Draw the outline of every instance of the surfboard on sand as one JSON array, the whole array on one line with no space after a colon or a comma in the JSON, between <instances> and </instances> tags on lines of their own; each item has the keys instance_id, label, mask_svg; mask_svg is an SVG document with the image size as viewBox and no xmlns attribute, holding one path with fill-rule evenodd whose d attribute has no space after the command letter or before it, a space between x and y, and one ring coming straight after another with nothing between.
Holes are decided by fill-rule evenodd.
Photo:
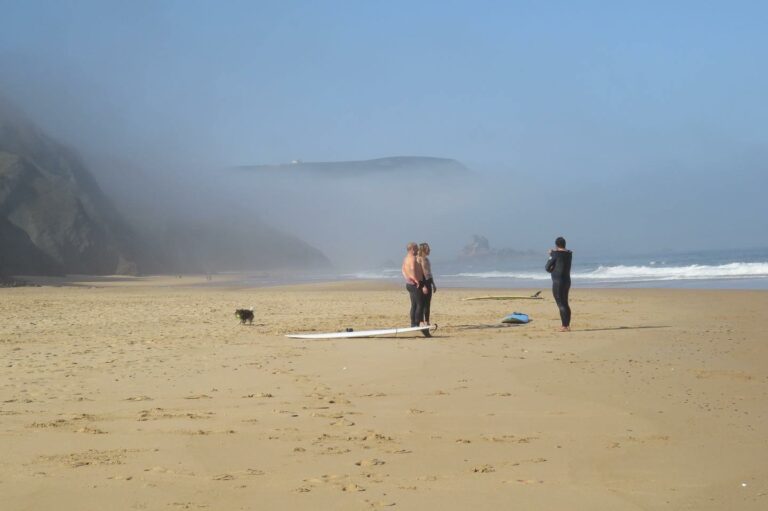
<instances>
[{"instance_id":1,"label":"surfboard on sand","mask_svg":"<svg viewBox=\"0 0 768 511\"><path fill-rule=\"evenodd\" d=\"M486 300L540 300L544 298L540 296L541 291L539 291L533 295L529 296L485 296L464 298L463 301Z\"/></svg>"},{"instance_id":2,"label":"surfboard on sand","mask_svg":"<svg viewBox=\"0 0 768 511\"><path fill-rule=\"evenodd\" d=\"M502 323L519 324L526 324L531 320L527 314L518 312L513 312L502 319Z\"/></svg>"},{"instance_id":3,"label":"surfboard on sand","mask_svg":"<svg viewBox=\"0 0 768 511\"><path fill-rule=\"evenodd\" d=\"M336 339L359 338L383 336L396 336L400 334L417 333L427 331L435 332L438 325L434 324L429 326L383 329L375 330L353 331L323 333L303 334L287 334L286 337L297 339Z\"/></svg>"}]
</instances>

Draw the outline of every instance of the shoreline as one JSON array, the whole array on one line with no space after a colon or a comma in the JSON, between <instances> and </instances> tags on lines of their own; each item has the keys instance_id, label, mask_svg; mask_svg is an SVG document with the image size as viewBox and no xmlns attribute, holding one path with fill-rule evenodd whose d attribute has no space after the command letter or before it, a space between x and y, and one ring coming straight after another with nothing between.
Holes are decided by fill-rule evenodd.
<instances>
[{"instance_id":1,"label":"shoreline","mask_svg":"<svg viewBox=\"0 0 768 511\"><path fill-rule=\"evenodd\" d=\"M17 285L0 286L8 288L46 286L70 286L130 284L135 285L140 284L174 286L192 286L218 288L253 288L332 284L333 283L366 283L374 286L382 284L398 287L402 284L399 278L349 278L342 274L329 276L325 274L300 274L289 277L283 272L235 272L218 274L183 274L177 275L163 274L138 276L110 275L24 276L8 277L12 281L16 279ZM688 279L608 282L574 281L571 289L629 289L738 290L768 291L768 278L749 278L723 279ZM523 280L495 282L491 279L477 279L469 281L459 281L441 278L439 282L441 288L454 290L483 289L489 292L508 290L519 292L527 290L547 290L551 288L551 281L547 279L537 281Z\"/></svg>"}]
</instances>

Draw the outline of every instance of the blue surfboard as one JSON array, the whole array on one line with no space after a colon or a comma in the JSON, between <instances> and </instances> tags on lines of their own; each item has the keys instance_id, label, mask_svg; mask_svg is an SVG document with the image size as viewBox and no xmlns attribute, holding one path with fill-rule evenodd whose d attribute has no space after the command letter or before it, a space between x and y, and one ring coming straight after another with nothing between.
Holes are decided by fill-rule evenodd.
<instances>
[{"instance_id":1,"label":"blue surfboard","mask_svg":"<svg viewBox=\"0 0 768 511\"><path fill-rule=\"evenodd\" d=\"M530 320L529 316L526 314L518 312L513 312L502 319L502 323L523 324L528 323Z\"/></svg>"}]
</instances>

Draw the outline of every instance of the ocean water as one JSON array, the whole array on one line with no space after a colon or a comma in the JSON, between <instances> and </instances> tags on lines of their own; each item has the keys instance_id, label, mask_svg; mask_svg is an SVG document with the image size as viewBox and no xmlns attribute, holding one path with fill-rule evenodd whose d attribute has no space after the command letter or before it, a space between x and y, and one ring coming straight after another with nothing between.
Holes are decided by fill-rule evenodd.
<instances>
[{"instance_id":1,"label":"ocean water","mask_svg":"<svg viewBox=\"0 0 768 511\"><path fill-rule=\"evenodd\" d=\"M575 250L572 271L572 284L577 287L642 287L734 289L768 289L768 248L754 249L678 252L605 257L597 256L581 256ZM522 288L549 287L550 277L544 268L547 257L543 254L541 258L499 262L443 262L433 258L433 269L438 286L457 287ZM399 268L381 268L373 270L339 275L343 279L383 279L396 281L401 278Z\"/></svg>"}]
</instances>

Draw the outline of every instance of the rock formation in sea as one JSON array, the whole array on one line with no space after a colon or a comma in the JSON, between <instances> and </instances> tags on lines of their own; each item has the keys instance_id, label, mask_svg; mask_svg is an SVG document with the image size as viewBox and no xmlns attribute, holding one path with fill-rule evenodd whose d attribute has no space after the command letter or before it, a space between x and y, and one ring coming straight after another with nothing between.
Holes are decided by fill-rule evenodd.
<instances>
[{"instance_id":1,"label":"rock formation in sea","mask_svg":"<svg viewBox=\"0 0 768 511\"><path fill-rule=\"evenodd\" d=\"M525 259L533 257L539 257L538 253L532 250L521 250L509 248L498 248L492 247L489 241L485 236L474 234L471 242L464 246L458 255L458 260L465 261L499 261L521 259Z\"/></svg>"}]
</instances>

